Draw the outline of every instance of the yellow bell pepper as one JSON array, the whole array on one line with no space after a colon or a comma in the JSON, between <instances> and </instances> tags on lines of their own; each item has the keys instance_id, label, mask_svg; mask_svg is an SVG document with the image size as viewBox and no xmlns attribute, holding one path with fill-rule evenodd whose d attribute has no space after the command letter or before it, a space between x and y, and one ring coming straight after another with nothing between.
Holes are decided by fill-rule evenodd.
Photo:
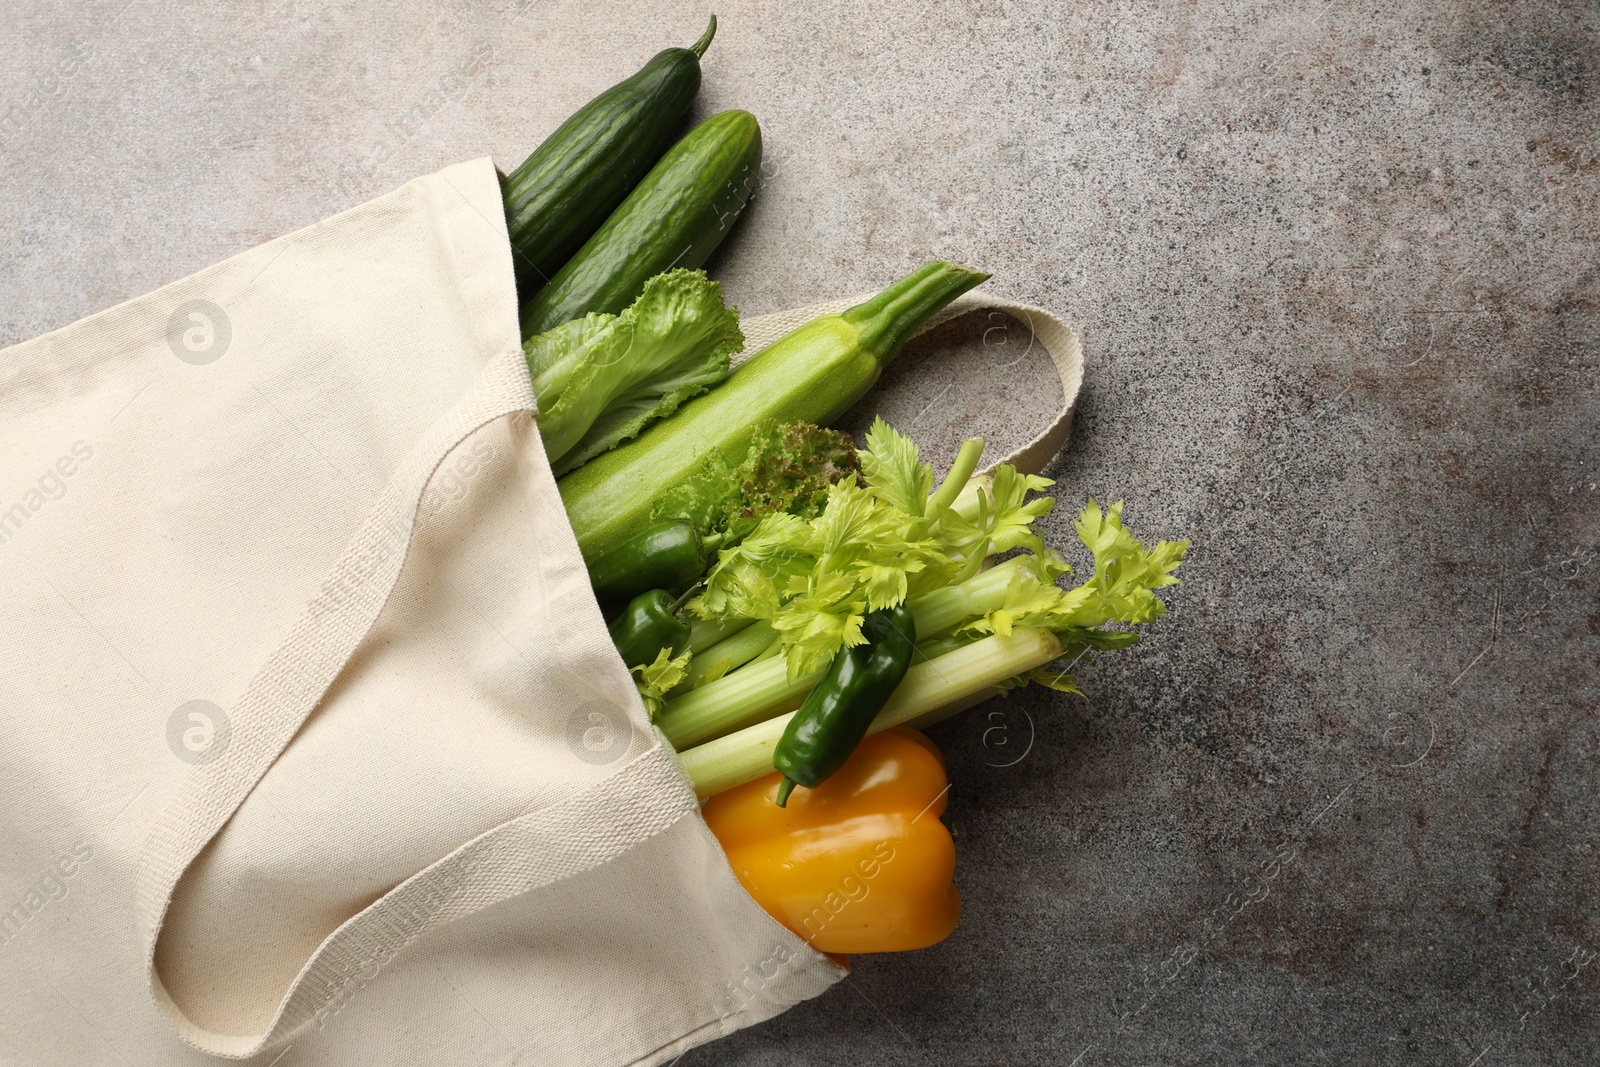
<instances>
[{"instance_id":1,"label":"yellow bell pepper","mask_svg":"<svg viewBox=\"0 0 1600 1067\"><path fill-rule=\"evenodd\" d=\"M898 726L865 738L842 768L815 789L796 788L784 809L774 803L782 776L776 773L709 798L702 813L747 891L770 915L820 951L832 953L887 952L929 947L952 933L959 919L960 897L952 882L955 860L954 842L940 818L946 807L947 782L943 760L933 743L917 731Z\"/></svg>"}]
</instances>

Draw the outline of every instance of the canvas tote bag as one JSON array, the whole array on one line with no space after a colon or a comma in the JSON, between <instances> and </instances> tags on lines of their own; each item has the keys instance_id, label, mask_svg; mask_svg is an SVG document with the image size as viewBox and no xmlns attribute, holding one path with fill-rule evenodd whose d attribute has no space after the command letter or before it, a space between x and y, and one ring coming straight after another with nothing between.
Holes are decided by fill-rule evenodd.
<instances>
[{"instance_id":1,"label":"canvas tote bag","mask_svg":"<svg viewBox=\"0 0 1600 1067\"><path fill-rule=\"evenodd\" d=\"M846 972L771 919L743 892L608 639L536 430L496 171L488 159L454 166L142 297L6 351L0 359L0 680L0 998L0 1063L201 1065L225 1056L270 1064L655 1064L821 992ZM1045 311L1024 310L1063 377L1067 410L1018 458L1036 470L1064 440L1081 364L1075 336ZM750 352L821 309L746 321ZM945 315L980 306L1021 307L970 295Z\"/></svg>"}]
</instances>

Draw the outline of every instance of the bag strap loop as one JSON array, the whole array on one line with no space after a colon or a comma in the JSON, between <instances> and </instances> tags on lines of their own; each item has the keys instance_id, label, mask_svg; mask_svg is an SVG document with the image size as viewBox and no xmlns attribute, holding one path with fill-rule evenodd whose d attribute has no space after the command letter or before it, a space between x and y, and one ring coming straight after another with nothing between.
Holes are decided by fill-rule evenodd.
<instances>
[{"instance_id":1,"label":"bag strap loop","mask_svg":"<svg viewBox=\"0 0 1600 1067\"><path fill-rule=\"evenodd\" d=\"M1023 447L984 469L992 470L995 465L1010 464L1023 473L1038 474L1061 449L1069 436L1075 404L1082 383L1083 361L1081 344L1075 330L1056 315L1040 307L976 291L964 294L935 315L913 337L959 317L978 311L999 310L1025 323L1049 356L1058 375L1063 393L1062 406L1049 424ZM871 297L872 293L757 317L745 321L743 328L746 337L745 354L735 359L738 363L816 316L841 312Z\"/></svg>"}]
</instances>

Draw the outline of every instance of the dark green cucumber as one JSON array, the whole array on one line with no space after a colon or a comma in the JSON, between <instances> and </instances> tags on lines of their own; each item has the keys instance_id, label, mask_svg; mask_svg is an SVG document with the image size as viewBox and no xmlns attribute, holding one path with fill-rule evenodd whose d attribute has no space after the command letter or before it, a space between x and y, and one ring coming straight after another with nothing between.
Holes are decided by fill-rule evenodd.
<instances>
[{"instance_id":1,"label":"dark green cucumber","mask_svg":"<svg viewBox=\"0 0 1600 1067\"><path fill-rule=\"evenodd\" d=\"M702 83L699 62L715 33L716 22L714 14L704 35L690 48L669 48L655 55L638 73L600 94L573 114L503 182L503 192L518 289L526 299L542 287L602 224L671 145L677 127Z\"/></svg>"},{"instance_id":2,"label":"dark green cucumber","mask_svg":"<svg viewBox=\"0 0 1600 1067\"><path fill-rule=\"evenodd\" d=\"M698 125L668 151L591 238L521 310L522 337L526 339L588 313L620 313L638 297L647 279L672 268L697 268L703 265L730 229L754 191L761 158L761 134L756 118L746 111L732 110L713 115Z\"/></svg>"},{"instance_id":3,"label":"dark green cucumber","mask_svg":"<svg viewBox=\"0 0 1600 1067\"><path fill-rule=\"evenodd\" d=\"M593 560L649 527L656 507L668 492L698 471L714 451L733 469L743 462L758 428L766 422L828 424L849 410L870 388L910 334L958 296L982 282L988 276L945 262L932 262L906 276L871 299L838 314L819 316L757 352L720 385L682 405L672 417L659 421L634 438L563 476L556 484L584 559Z\"/></svg>"}]
</instances>

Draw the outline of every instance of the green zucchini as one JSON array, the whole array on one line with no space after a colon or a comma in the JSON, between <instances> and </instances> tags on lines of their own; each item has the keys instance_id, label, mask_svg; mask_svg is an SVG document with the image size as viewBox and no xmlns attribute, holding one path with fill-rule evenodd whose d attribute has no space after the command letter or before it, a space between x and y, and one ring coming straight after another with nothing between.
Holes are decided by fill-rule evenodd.
<instances>
[{"instance_id":1,"label":"green zucchini","mask_svg":"<svg viewBox=\"0 0 1600 1067\"><path fill-rule=\"evenodd\" d=\"M947 263L933 262L910 274L871 299L840 314L823 315L795 329L751 357L722 384L683 405L672 417L658 422L631 441L593 459L557 481L561 497L584 559L591 561L650 526L656 508L667 493L699 470L716 451L732 469L743 462L754 434L764 422L827 424L842 415L865 394L913 331L951 301L989 276Z\"/></svg>"},{"instance_id":2,"label":"green zucchini","mask_svg":"<svg viewBox=\"0 0 1600 1067\"><path fill-rule=\"evenodd\" d=\"M503 193L518 289L526 298L543 286L588 239L667 150L702 81L699 62L716 31L714 14L704 35L691 47L662 50L634 75L602 93L573 114L503 182Z\"/></svg>"},{"instance_id":3,"label":"green zucchini","mask_svg":"<svg viewBox=\"0 0 1600 1067\"><path fill-rule=\"evenodd\" d=\"M639 296L647 279L671 268L700 268L720 243L754 192L761 158L761 134L756 118L746 111L732 110L713 115L698 125L668 151L591 238L521 310L522 337L526 339L589 313L619 313Z\"/></svg>"}]
</instances>

